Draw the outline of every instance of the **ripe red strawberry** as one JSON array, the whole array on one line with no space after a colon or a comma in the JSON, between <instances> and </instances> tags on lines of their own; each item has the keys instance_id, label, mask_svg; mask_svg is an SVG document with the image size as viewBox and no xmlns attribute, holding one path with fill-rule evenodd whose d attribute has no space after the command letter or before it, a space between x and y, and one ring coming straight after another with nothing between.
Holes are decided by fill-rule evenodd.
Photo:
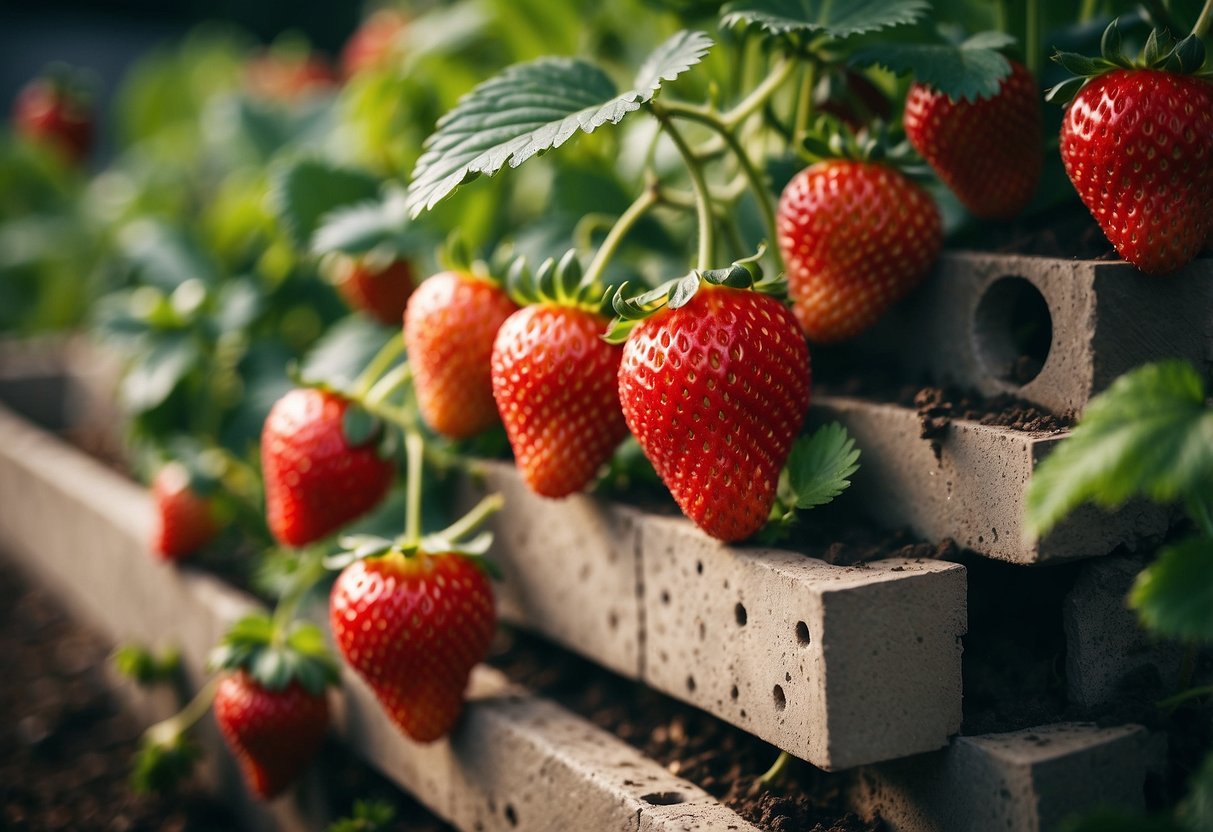
<instances>
[{"instance_id":1,"label":"ripe red strawberry","mask_svg":"<svg viewBox=\"0 0 1213 832\"><path fill-rule=\"evenodd\" d=\"M939 255L942 244L942 220L931 195L889 164L833 158L800 171L784 189L777 211L778 244L785 263L794 314L811 342L825 343L843 341L863 332L925 277Z\"/></svg>"},{"instance_id":2,"label":"ripe red strawberry","mask_svg":"<svg viewBox=\"0 0 1213 832\"><path fill-rule=\"evenodd\" d=\"M14 102L13 125L16 132L34 143L52 146L72 163L79 164L89 155L94 139L94 115L92 109L82 97L70 88L70 78L37 78L22 89Z\"/></svg>"},{"instance_id":3,"label":"ripe red strawberry","mask_svg":"<svg viewBox=\"0 0 1213 832\"><path fill-rule=\"evenodd\" d=\"M495 425L499 418L493 394L490 366L493 344L500 326L518 307L499 285L467 273L448 271L437 274L422 282L410 299L404 318L404 338L412 369L419 408L426 423L437 432L452 439L469 438Z\"/></svg>"},{"instance_id":4,"label":"ripe red strawberry","mask_svg":"<svg viewBox=\"0 0 1213 832\"><path fill-rule=\"evenodd\" d=\"M776 495L779 477L810 403L810 372L808 350L793 313L780 301L759 291L705 283L679 308L663 308L641 321L627 338L619 374L619 393L628 426L685 515L714 538L735 542L753 535L766 523Z\"/></svg>"},{"instance_id":5,"label":"ripe red strawberry","mask_svg":"<svg viewBox=\"0 0 1213 832\"><path fill-rule=\"evenodd\" d=\"M192 486L190 474L186 467L178 463L170 463L159 470L153 480L151 492L156 512L156 521L152 542L153 551L164 560L174 561L198 551L216 537L221 528L212 502L196 492Z\"/></svg>"},{"instance_id":6,"label":"ripe red strawberry","mask_svg":"<svg viewBox=\"0 0 1213 832\"><path fill-rule=\"evenodd\" d=\"M407 22L403 15L394 9L385 8L377 11L364 21L348 40L342 52L341 61L343 76L348 79L365 70L377 67L386 62Z\"/></svg>"},{"instance_id":7,"label":"ripe red strawberry","mask_svg":"<svg viewBox=\"0 0 1213 832\"><path fill-rule=\"evenodd\" d=\"M328 727L329 711L325 695L310 692L296 680L280 690L269 689L243 669L220 680L213 706L217 722L223 736L237 758L249 787L258 798L267 799L277 796L307 767L321 746Z\"/></svg>"},{"instance_id":8,"label":"ripe red strawberry","mask_svg":"<svg viewBox=\"0 0 1213 832\"><path fill-rule=\"evenodd\" d=\"M1018 61L1010 61L1012 73L1002 80L998 94L974 101L956 100L922 83L912 84L905 104L904 125L908 140L975 216L993 219L1009 219L1023 211L1033 197L1043 164L1043 147L1041 139L1041 99L1034 76Z\"/></svg>"},{"instance_id":9,"label":"ripe red strawberry","mask_svg":"<svg viewBox=\"0 0 1213 832\"><path fill-rule=\"evenodd\" d=\"M509 317L500 328L492 352L492 380L494 397L524 481L533 492L551 498L562 498L586 488L627 433L615 382L623 350L600 339L609 322L605 316L581 308L549 302L523 308Z\"/></svg>"},{"instance_id":10,"label":"ripe red strawberry","mask_svg":"<svg viewBox=\"0 0 1213 832\"><path fill-rule=\"evenodd\" d=\"M374 438L356 445L347 440L343 425L350 402L337 394L312 388L294 389L274 404L264 426L262 437L262 462L265 485L267 519L271 532L282 544L301 546L326 536L373 508L383 499L390 487L394 471L393 463L380 457Z\"/></svg>"},{"instance_id":11,"label":"ripe red strawberry","mask_svg":"<svg viewBox=\"0 0 1213 832\"><path fill-rule=\"evenodd\" d=\"M1070 104L1063 121L1060 150L1066 171L1083 201L1121 256L1147 274L1162 274L1178 268L1196 257L1213 226L1213 91L1213 84L1206 80L1155 69L1119 70L1102 75L1087 84Z\"/></svg>"},{"instance_id":12,"label":"ripe red strawberry","mask_svg":"<svg viewBox=\"0 0 1213 832\"><path fill-rule=\"evenodd\" d=\"M346 567L334 584L330 599L330 622L336 644L348 663L365 678L391 718L406 735L419 742L433 742L449 732L462 711L463 697L471 669L486 656L496 624L492 589L482 569L466 556L453 553L430 554L422 552L406 555L394 550L386 555L358 560Z\"/></svg>"},{"instance_id":13,"label":"ripe red strawberry","mask_svg":"<svg viewBox=\"0 0 1213 832\"><path fill-rule=\"evenodd\" d=\"M363 311L379 322L389 326L400 326L408 300L415 287L411 266L408 261L401 259L394 260L382 267L376 267L365 260L348 257L339 257L336 262L334 277L336 287L340 295L351 308Z\"/></svg>"}]
</instances>

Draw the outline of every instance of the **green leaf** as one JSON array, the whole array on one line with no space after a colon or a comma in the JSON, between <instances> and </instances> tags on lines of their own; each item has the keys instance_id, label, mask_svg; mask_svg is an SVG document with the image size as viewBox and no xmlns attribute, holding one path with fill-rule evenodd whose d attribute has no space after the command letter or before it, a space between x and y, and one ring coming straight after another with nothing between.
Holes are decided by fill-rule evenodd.
<instances>
[{"instance_id":1,"label":"green leaf","mask_svg":"<svg viewBox=\"0 0 1213 832\"><path fill-rule=\"evenodd\" d=\"M142 219L123 228L117 238L123 254L135 268L141 281L169 293L189 280L199 280L205 283L215 283L219 280L220 270L208 253L183 230L161 221Z\"/></svg>"},{"instance_id":2,"label":"green leaf","mask_svg":"<svg viewBox=\"0 0 1213 832\"><path fill-rule=\"evenodd\" d=\"M404 195L396 193L382 200L338 208L324 215L312 238L311 249L318 254L337 252L353 255L362 255L374 250L385 250L397 255L414 255L434 245L433 236L411 222Z\"/></svg>"},{"instance_id":3,"label":"green leaf","mask_svg":"<svg viewBox=\"0 0 1213 832\"><path fill-rule=\"evenodd\" d=\"M391 805L381 801L359 800L355 802L352 815L336 821L328 827L327 832L386 832L395 818L395 810Z\"/></svg>"},{"instance_id":4,"label":"green leaf","mask_svg":"<svg viewBox=\"0 0 1213 832\"><path fill-rule=\"evenodd\" d=\"M140 794L170 792L183 779L191 774L195 761L201 757L201 749L186 737L178 735L169 742L163 743L145 740L137 754L131 781L133 790Z\"/></svg>"},{"instance_id":5,"label":"green leaf","mask_svg":"<svg viewBox=\"0 0 1213 832\"><path fill-rule=\"evenodd\" d=\"M1177 813L1181 823L1187 832L1207 832L1213 828L1213 753L1207 755L1199 771L1190 783L1188 796L1181 803Z\"/></svg>"},{"instance_id":6,"label":"green leaf","mask_svg":"<svg viewBox=\"0 0 1213 832\"><path fill-rule=\"evenodd\" d=\"M1195 537L1162 549L1154 562L1139 574L1129 597L1131 606L1137 609L1144 625L1150 630L1172 638L1213 643L1213 539Z\"/></svg>"},{"instance_id":7,"label":"green leaf","mask_svg":"<svg viewBox=\"0 0 1213 832\"><path fill-rule=\"evenodd\" d=\"M303 358L299 368L299 376L306 383L325 384L336 390L348 388L370 361L384 346L389 338L401 338L399 328L390 329L374 322L364 315L351 315L332 326Z\"/></svg>"},{"instance_id":8,"label":"green leaf","mask_svg":"<svg viewBox=\"0 0 1213 832\"><path fill-rule=\"evenodd\" d=\"M120 391L121 399L125 407L132 413L142 413L153 409L163 403L173 392L182 381L200 362L202 357L196 341L188 334L169 334L158 339L148 352L140 355L123 379Z\"/></svg>"},{"instance_id":9,"label":"green leaf","mask_svg":"<svg viewBox=\"0 0 1213 832\"><path fill-rule=\"evenodd\" d=\"M575 58L548 58L513 66L473 89L438 122L437 131L426 140L425 151L416 164L409 194L409 205L414 217L434 207L461 185L482 175L493 176L506 165L517 167L528 159L562 145L579 132L590 133L605 124L615 124L655 96L664 80L671 80L700 61L713 42L703 33L680 31L660 46L642 66L633 88L618 94L612 80L598 67Z\"/></svg>"},{"instance_id":10,"label":"green leaf","mask_svg":"<svg viewBox=\"0 0 1213 832\"><path fill-rule=\"evenodd\" d=\"M352 403L347 408L343 417L343 432L348 443L352 446L360 446L372 440L382 426L381 422L364 408Z\"/></svg>"},{"instance_id":11,"label":"green leaf","mask_svg":"<svg viewBox=\"0 0 1213 832\"><path fill-rule=\"evenodd\" d=\"M1213 410L1206 406L1202 379L1195 369L1183 361L1169 361L1144 366L1119 378L1108 390L1091 400L1078 426L1036 469L1026 495L1028 529L1042 535L1082 503L1091 502L1105 508L1115 508L1134 497L1144 497L1158 503L1169 503L1184 497L1213 493Z\"/></svg>"},{"instance_id":12,"label":"green leaf","mask_svg":"<svg viewBox=\"0 0 1213 832\"><path fill-rule=\"evenodd\" d=\"M272 208L279 221L289 234L296 247L302 250L308 247L322 217L340 208L373 200L377 197L379 188L375 178L359 170L337 166L321 160L304 158L277 165L271 173L270 198Z\"/></svg>"},{"instance_id":13,"label":"green leaf","mask_svg":"<svg viewBox=\"0 0 1213 832\"><path fill-rule=\"evenodd\" d=\"M954 100L976 100L998 94L1002 80L1010 74L1011 68L1007 59L997 51L1014 42L1009 36L996 32L986 32L973 36L959 45L945 44L912 44L882 43L860 50L852 57L852 63L858 66L879 65L897 74L913 74L918 81L940 91Z\"/></svg>"},{"instance_id":14,"label":"green leaf","mask_svg":"<svg viewBox=\"0 0 1213 832\"><path fill-rule=\"evenodd\" d=\"M796 32L821 33L840 38L917 22L930 10L930 4L924 0L849 0L845 3L834 0L737 0L723 7L721 27L744 26L758 26L775 36Z\"/></svg>"},{"instance_id":15,"label":"green leaf","mask_svg":"<svg viewBox=\"0 0 1213 832\"><path fill-rule=\"evenodd\" d=\"M792 448L787 465L786 495L790 503L802 510L828 504L850 486L850 478L857 471L860 452L844 427L836 422L821 427L812 436L799 439Z\"/></svg>"}]
</instances>

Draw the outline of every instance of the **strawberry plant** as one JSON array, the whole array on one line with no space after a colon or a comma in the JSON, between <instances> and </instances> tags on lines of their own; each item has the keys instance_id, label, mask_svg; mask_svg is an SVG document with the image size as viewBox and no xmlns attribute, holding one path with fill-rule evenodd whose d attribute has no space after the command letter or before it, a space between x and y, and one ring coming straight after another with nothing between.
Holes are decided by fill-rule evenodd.
<instances>
[{"instance_id":1,"label":"strawberry plant","mask_svg":"<svg viewBox=\"0 0 1213 832\"><path fill-rule=\"evenodd\" d=\"M1185 362L1166 362L1142 367L1118 379L1107 391L1091 401L1071 436L1043 461L1030 483L1027 498L1027 521L1034 532L1042 535L1084 502L1111 509L1137 498L1165 504L1176 503L1185 509L1192 528L1188 535L1168 543L1137 578L1128 599L1147 631L1188 644L1191 651L1213 644L1213 414L1204 377ZM1191 830L1206 829L1213 820L1208 794L1213 793L1213 754L1198 772L1191 773L1191 796L1179 808L1173 821L1158 819L1158 829ZM1092 819L1083 829L1139 828L1145 820ZM1213 686L1185 689L1172 703L1213 695Z\"/></svg>"}]
</instances>

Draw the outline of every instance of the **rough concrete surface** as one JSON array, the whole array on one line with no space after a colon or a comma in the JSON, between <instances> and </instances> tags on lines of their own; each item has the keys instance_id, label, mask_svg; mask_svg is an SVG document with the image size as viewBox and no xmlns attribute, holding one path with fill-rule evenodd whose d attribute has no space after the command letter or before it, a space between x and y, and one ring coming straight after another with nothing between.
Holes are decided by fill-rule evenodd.
<instances>
[{"instance_id":1,"label":"rough concrete surface","mask_svg":"<svg viewBox=\"0 0 1213 832\"><path fill-rule=\"evenodd\" d=\"M1029 540L1023 524L1026 486L1038 462L1066 435L1019 431L957 419L938 440L922 439L919 415L911 408L839 396L822 396L815 401L812 418L822 422L839 421L849 430L863 454L860 469L853 479L853 497L877 523L892 528L908 527L928 541L951 537L958 545L989 557L1016 563L1056 561L1105 555L1119 546L1134 547L1143 541L1155 541L1167 529L1170 513L1166 508L1133 502L1114 514L1083 506L1041 541Z\"/></svg>"},{"instance_id":2,"label":"rough concrete surface","mask_svg":"<svg viewBox=\"0 0 1213 832\"><path fill-rule=\"evenodd\" d=\"M1144 782L1151 745L1145 728L1135 725L1107 728L1078 723L1059 723L1010 733L956 738L948 749L913 758L861 769L851 798L858 812L869 818L878 813L893 832L973 832L980 829L1010 832L1055 832L1067 817L1098 807L1144 809Z\"/></svg>"}]
</instances>

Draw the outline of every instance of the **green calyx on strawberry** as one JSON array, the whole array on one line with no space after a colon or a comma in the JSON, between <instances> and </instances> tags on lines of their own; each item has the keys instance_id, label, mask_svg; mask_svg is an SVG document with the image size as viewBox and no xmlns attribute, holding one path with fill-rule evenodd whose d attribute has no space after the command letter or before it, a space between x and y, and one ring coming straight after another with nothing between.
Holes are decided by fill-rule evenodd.
<instances>
[{"instance_id":1,"label":"green calyx on strawberry","mask_svg":"<svg viewBox=\"0 0 1213 832\"><path fill-rule=\"evenodd\" d=\"M491 375L494 398L524 482L533 492L549 498L561 498L585 489L594 480L627 432L615 385L622 350L600 338L610 319L599 311L605 294L600 286L586 284L574 252L570 251L558 262L549 258L533 276L522 259L515 262L506 281L512 297L525 306L505 320L496 334L491 359Z\"/></svg>"},{"instance_id":2,"label":"green calyx on strawberry","mask_svg":"<svg viewBox=\"0 0 1213 832\"><path fill-rule=\"evenodd\" d=\"M225 672L216 688L213 706L220 730L240 764L251 791L263 800L280 794L308 766L322 744L330 720L325 688L339 683L339 675L320 630L313 624L296 621L286 627L259 613L237 621L211 655L211 666Z\"/></svg>"},{"instance_id":3,"label":"green calyx on strawberry","mask_svg":"<svg viewBox=\"0 0 1213 832\"><path fill-rule=\"evenodd\" d=\"M346 662L366 680L392 720L404 734L418 742L432 742L449 733L461 714L470 672L487 654L495 628L495 605L484 554L492 541L489 532L474 533L479 524L503 504L499 495L491 495L450 528L432 535L419 536L415 510L410 510L410 531L396 540L356 535L342 541L347 551L325 562L332 568L342 568L330 594L330 621L334 639ZM418 505L417 487L410 477L410 506Z\"/></svg>"},{"instance_id":4,"label":"green calyx on strawberry","mask_svg":"<svg viewBox=\"0 0 1213 832\"><path fill-rule=\"evenodd\" d=\"M854 135L835 120L823 118L805 144L805 154L816 162L794 176L781 195L776 214L778 244L786 269L788 285L797 321L812 343L842 342L861 334L926 277L942 249L942 219L931 195L910 177L909 146L903 142L891 147L880 125Z\"/></svg>"},{"instance_id":5,"label":"green calyx on strawberry","mask_svg":"<svg viewBox=\"0 0 1213 832\"><path fill-rule=\"evenodd\" d=\"M303 387L290 391L273 406L263 428L261 448L268 525L276 540L295 548L319 540L373 509L387 495L396 468L389 456L396 436L383 422L343 394L319 387Z\"/></svg>"},{"instance_id":6,"label":"green calyx on strawberry","mask_svg":"<svg viewBox=\"0 0 1213 832\"><path fill-rule=\"evenodd\" d=\"M728 542L746 539L764 527L775 503L780 475L809 406L811 377L807 345L791 311L779 297L783 288L781 280L763 280L758 263L762 253L722 269L695 272L628 300L622 288L613 299L619 318L607 337L626 340L617 382L627 424L684 514L712 537Z\"/></svg>"},{"instance_id":7,"label":"green calyx on strawberry","mask_svg":"<svg viewBox=\"0 0 1213 832\"><path fill-rule=\"evenodd\" d=\"M1167 32L1151 31L1140 60L1130 60L1123 55L1121 34L1115 20L1104 32L1101 58L1089 58L1071 53L1058 53L1054 58L1077 76L1053 88L1048 98L1062 100L1073 94L1062 123L1060 150L1065 169L1079 195L1119 254L1146 274L1164 274L1185 265L1198 254L1213 230L1213 125L1213 82L1204 67L1207 50L1195 34L1175 43Z\"/></svg>"}]
</instances>

